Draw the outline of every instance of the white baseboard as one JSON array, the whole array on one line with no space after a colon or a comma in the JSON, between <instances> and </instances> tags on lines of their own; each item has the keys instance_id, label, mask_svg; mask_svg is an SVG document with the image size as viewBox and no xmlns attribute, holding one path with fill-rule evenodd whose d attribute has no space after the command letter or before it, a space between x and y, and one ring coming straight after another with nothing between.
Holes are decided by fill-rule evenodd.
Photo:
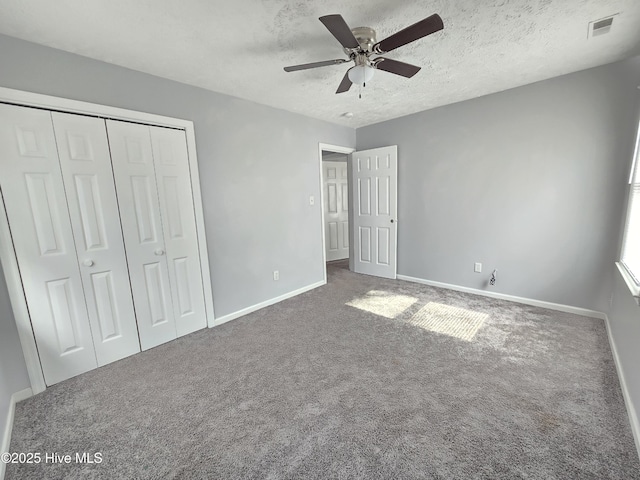
<instances>
[{"instance_id":1,"label":"white baseboard","mask_svg":"<svg viewBox=\"0 0 640 480\"><path fill-rule=\"evenodd\" d=\"M287 293L277 297L270 299L221 317L215 319L213 326L218 326L227 322L272 305L314 289L326 284L324 280Z\"/></svg>"},{"instance_id":2,"label":"white baseboard","mask_svg":"<svg viewBox=\"0 0 640 480\"><path fill-rule=\"evenodd\" d=\"M569 313L605 320L607 316L602 312L566 305L532 299L494 292L465 287L402 275L397 275L397 279L442 288L483 296L493 298L505 300L528 305Z\"/></svg>"},{"instance_id":3,"label":"white baseboard","mask_svg":"<svg viewBox=\"0 0 640 480\"><path fill-rule=\"evenodd\" d=\"M615 342L611 332L609 319L605 315L605 323L612 353L625 403L636 447L640 458L640 425L637 414L628 390L624 372L618 354Z\"/></svg>"},{"instance_id":4,"label":"white baseboard","mask_svg":"<svg viewBox=\"0 0 640 480\"><path fill-rule=\"evenodd\" d=\"M7 414L5 429L2 438L2 442L0 445L0 453L8 452L9 451L14 418L16 403L29 398L33 395L31 387L12 394L11 399L10 398L9 410ZM4 479L6 465L2 462L0 462L0 480Z\"/></svg>"}]
</instances>

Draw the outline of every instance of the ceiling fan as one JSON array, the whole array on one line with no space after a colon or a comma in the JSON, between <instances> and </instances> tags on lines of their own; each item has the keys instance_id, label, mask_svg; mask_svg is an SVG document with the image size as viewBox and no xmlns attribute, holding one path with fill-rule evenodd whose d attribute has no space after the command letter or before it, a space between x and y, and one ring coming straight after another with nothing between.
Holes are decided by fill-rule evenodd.
<instances>
[{"instance_id":1,"label":"ceiling fan","mask_svg":"<svg viewBox=\"0 0 640 480\"><path fill-rule=\"evenodd\" d=\"M376 69L385 71L409 78L413 77L420 69L420 67L383 57L370 58L374 55L381 55L443 29L444 25L440 15L434 14L378 42L376 40L376 31L369 27L359 27L351 29L340 14L333 14L318 18L343 47L348 59L337 59L284 67L285 72L289 72L345 63L352 61L356 64L347 71L338 88L336 94L348 91L353 83L363 85L372 78Z\"/></svg>"}]
</instances>

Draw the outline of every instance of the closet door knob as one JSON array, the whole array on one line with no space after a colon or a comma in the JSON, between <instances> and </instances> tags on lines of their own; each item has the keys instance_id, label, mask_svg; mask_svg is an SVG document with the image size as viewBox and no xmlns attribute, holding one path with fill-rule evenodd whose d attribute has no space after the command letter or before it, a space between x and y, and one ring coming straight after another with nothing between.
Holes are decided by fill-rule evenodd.
<instances>
[{"instance_id":1,"label":"closet door knob","mask_svg":"<svg viewBox=\"0 0 640 480\"><path fill-rule=\"evenodd\" d=\"M164 255L164 250L162 249L156 249L154 253L156 254L154 255L160 256Z\"/></svg>"},{"instance_id":2,"label":"closet door knob","mask_svg":"<svg viewBox=\"0 0 640 480\"><path fill-rule=\"evenodd\" d=\"M94 264L93 260L87 259L83 261L83 265L88 267L92 267Z\"/></svg>"}]
</instances>

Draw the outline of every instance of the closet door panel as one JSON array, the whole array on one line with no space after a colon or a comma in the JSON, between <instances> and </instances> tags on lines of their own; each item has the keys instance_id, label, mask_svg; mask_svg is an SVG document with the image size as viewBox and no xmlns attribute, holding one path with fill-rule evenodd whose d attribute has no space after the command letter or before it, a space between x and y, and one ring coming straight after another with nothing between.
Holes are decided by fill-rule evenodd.
<instances>
[{"instance_id":1,"label":"closet door panel","mask_svg":"<svg viewBox=\"0 0 640 480\"><path fill-rule=\"evenodd\" d=\"M181 336L203 328L207 325L200 263L199 250L191 185L186 137L184 131L159 127L150 127L161 214L163 223L166 249L177 334Z\"/></svg>"},{"instance_id":2,"label":"closet door panel","mask_svg":"<svg viewBox=\"0 0 640 480\"><path fill-rule=\"evenodd\" d=\"M52 116L71 220L92 331L98 365L103 365L128 356L140 351L140 347L124 247L106 130L104 120L98 118L53 112Z\"/></svg>"},{"instance_id":3,"label":"closet door panel","mask_svg":"<svg viewBox=\"0 0 640 480\"><path fill-rule=\"evenodd\" d=\"M50 385L95 368L97 364L67 205L50 112L36 109L0 104L0 183L31 320L46 383Z\"/></svg>"},{"instance_id":4,"label":"closet door panel","mask_svg":"<svg viewBox=\"0 0 640 480\"><path fill-rule=\"evenodd\" d=\"M168 269L155 175L150 135L148 126L117 121L107 120L107 127L120 213L141 345L143 351L176 338L176 328L172 304Z\"/></svg>"}]
</instances>

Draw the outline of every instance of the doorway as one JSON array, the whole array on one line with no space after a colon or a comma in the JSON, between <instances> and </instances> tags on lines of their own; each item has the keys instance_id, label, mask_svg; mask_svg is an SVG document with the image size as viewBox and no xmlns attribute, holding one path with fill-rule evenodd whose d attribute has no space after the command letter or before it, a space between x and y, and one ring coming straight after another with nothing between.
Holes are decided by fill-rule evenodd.
<instances>
[{"instance_id":1,"label":"doorway","mask_svg":"<svg viewBox=\"0 0 640 480\"><path fill-rule=\"evenodd\" d=\"M349 259L349 224L348 220L349 214L347 166L347 155L323 151L323 181L325 232L325 244L326 262Z\"/></svg>"},{"instance_id":2,"label":"doorway","mask_svg":"<svg viewBox=\"0 0 640 480\"><path fill-rule=\"evenodd\" d=\"M397 204L398 158L396 144L357 152L353 149L319 143L323 259L324 263L324 281L327 282L327 261L348 258L349 271L392 279L397 278Z\"/></svg>"},{"instance_id":3,"label":"doorway","mask_svg":"<svg viewBox=\"0 0 640 480\"><path fill-rule=\"evenodd\" d=\"M351 266L350 253L351 235L349 226L350 208L350 192L349 155L355 150L352 148L323 144L319 144L321 200L323 248L324 272L325 282L327 278L327 263L333 263L348 262Z\"/></svg>"}]
</instances>

